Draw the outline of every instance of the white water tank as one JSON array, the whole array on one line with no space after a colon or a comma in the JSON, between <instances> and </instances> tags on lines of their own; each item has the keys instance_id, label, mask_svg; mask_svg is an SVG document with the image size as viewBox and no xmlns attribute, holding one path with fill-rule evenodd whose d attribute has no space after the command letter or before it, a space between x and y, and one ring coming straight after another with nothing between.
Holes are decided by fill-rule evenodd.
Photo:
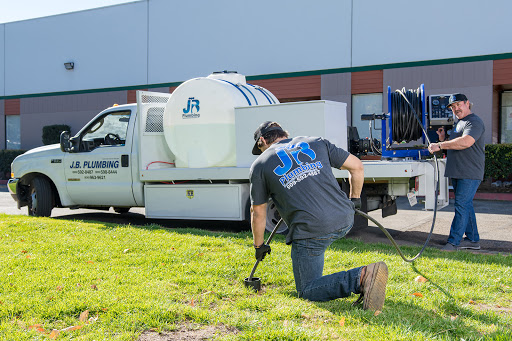
<instances>
[{"instance_id":1,"label":"white water tank","mask_svg":"<svg viewBox=\"0 0 512 341\"><path fill-rule=\"evenodd\" d=\"M246 83L245 76L231 72L219 72L206 77L195 78L181 84L172 94L165 108L163 119L163 126L165 139L170 149L175 156L176 167L200 168L213 167L236 167L235 118L235 107L275 104L279 102L275 96L266 89ZM248 136L249 140L254 137Z\"/></svg>"}]
</instances>

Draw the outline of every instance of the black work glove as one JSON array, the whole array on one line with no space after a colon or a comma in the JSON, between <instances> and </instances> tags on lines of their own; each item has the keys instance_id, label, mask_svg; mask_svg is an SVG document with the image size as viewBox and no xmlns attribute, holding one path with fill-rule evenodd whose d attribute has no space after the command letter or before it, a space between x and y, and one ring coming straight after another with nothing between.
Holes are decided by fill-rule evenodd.
<instances>
[{"instance_id":1,"label":"black work glove","mask_svg":"<svg viewBox=\"0 0 512 341\"><path fill-rule=\"evenodd\" d=\"M258 248L255 247L255 257L258 261L262 261L268 252L269 255L271 252L271 247L267 244L263 244Z\"/></svg>"},{"instance_id":2,"label":"black work glove","mask_svg":"<svg viewBox=\"0 0 512 341\"><path fill-rule=\"evenodd\" d=\"M354 204L354 208L358 210L360 210L362 206L362 203L360 198L350 198L350 199Z\"/></svg>"}]
</instances>

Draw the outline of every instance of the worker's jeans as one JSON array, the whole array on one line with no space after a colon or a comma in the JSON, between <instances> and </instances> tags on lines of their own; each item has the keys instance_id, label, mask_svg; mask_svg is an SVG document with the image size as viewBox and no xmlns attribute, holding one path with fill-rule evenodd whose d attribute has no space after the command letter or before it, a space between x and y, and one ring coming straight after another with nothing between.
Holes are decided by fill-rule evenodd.
<instances>
[{"instance_id":1,"label":"worker's jeans","mask_svg":"<svg viewBox=\"0 0 512 341\"><path fill-rule=\"evenodd\" d=\"M452 222L449 236L447 242L455 246L459 245L465 233L467 239L473 242L479 242L479 236L473 204L473 199L480 184L481 180L463 179L456 179L452 178L451 180L455 195L455 214Z\"/></svg>"},{"instance_id":2,"label":"worker's jeans","mask_svg":"<svg viewBox=\"0 0 512 341\"><path fill-rule=\"evenodd\" d=\"M307 239L295 240L292 242L291 255L296 286L297 291L300 297L313 301L326 301L349 296L353 293L360 293L360 279L362 267L323 276L324 258L324 253L328 246L336 240L345 236L352 226L351 225L329 234L319 237Z\"/></svg>"}]
</instances>

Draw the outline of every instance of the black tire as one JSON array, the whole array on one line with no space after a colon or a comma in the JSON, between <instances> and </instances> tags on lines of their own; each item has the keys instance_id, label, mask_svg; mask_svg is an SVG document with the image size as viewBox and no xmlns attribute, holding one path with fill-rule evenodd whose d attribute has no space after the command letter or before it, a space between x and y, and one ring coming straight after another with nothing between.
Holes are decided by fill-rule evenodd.
<instances>
[{"instance_id":1,"label":"black tire","mask_svg":"<svg viewBox=\"0 0 512 341\"><path fill-rule=\"evenodd\" d=\"M116 213L122 214L129 213L127 212L131 209L128 207L113 207L113 208Z\"/></svg>"},{"instance_id":2,"label":"black tire","mask_svg":"<svg viewBox=\"0 0 512 341\"><path fill-rule=\"evenodd\" d=\"M266 228L265 226L266 231L271 232L272 232L276 225L279 221L282 218L277 210L275 205L272 200L270 200L267 205L267 213ZM281 234L287 234L289 229L285 222L283 222L279 228L276 232L276 233Z\"/></svg>"},{"instance_id":3,"label":"black tire","mask_svg":"<svg viewBox=\"0 0 512 341\"><path fill-rule=\"evenodd\" d=\"M42 177L37 177L32 180L30 186L28 202L28 213L30 216L43 217L49 217L53 208L53 194L51 186L48 180Z\"/></svg>"}]
</instances>

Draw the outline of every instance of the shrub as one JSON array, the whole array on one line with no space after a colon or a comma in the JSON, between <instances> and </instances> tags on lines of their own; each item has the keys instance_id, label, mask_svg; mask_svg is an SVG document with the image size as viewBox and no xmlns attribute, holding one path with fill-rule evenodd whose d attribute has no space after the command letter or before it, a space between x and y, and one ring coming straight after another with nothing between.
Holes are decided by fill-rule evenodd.
<instances>
[{"instance_id":1,"label":"shrub","mask_svg":"<svg viewBox=\"0 0 512 341\"><path fill-rule=\"evenodd\" d=\"M43 127L42 140L43 144L46 145L58 143L60 142L60 135L62 131L69 131L71 130L70 126L66 125L49 125Z\"/></svg>"},{"instance_id":2,"label":"shrub","mask_svg":"<svg viewBox=\"0 0 512 341\"><path fill-rule=\"evenodd\" d=\"M512 175L512 144L489 144L485 146L485 178L490 178L494 180L508 180Z\"/></svg>"},{"instance_id":3,"label":"shrub","mask_svg":"<svg viewBox=\"0 0 512 341\"><path fill-rule=\"evenodd\" d=\"M19 155L23 154L26 151L22 150L0 150L0 180L4 180L9 179L11 170L11 164L14 159Z\"/></svg>"}]
</instances>

